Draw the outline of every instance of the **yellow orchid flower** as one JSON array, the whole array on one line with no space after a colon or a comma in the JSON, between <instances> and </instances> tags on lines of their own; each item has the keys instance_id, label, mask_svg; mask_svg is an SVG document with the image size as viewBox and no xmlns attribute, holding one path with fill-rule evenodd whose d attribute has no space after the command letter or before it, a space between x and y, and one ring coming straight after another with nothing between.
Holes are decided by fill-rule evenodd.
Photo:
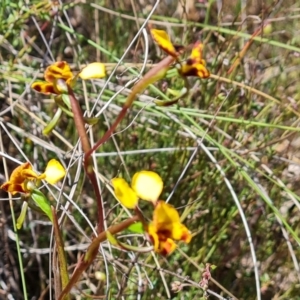
<instances>
[{"instance_id":1,"label":"yellow orchid flower","mask_svg":"<svg viewBox=\"0 0 300 300\"><path fill-rule=\"evenodd\" d=\"M155 208L153 215L153 220L148 226L147 231L150 238L154 246L154 251L163 255L168 255L174 251L177 247L174 240L181 240L188 244L191 240L191 234L189 230L180 222L180 218L178 213L176 209L172 206L168 204L163 201L158 201Z\"/></svg>"},{"instance_id":2,"label":"yellow orchid flower","mask_svg":"<svg viewBox=\"0 0 300 300\"><path fill-rule=\"evenodd\" d=\"M44 75L45 81L43 82L40 81L32 83L31 88L40 93L47 94L54 94L58 95L62 94L62 90L60 88L59 81L63 80L68 86L73 87L78 76L85 80L89 79L102 78L106 76L105 69L105 65L101 63L92 63L88 65L79 72L76 76L73 74L69 65L66 61L59 61L61 62L56 62L45 69Z\"/></svg>"},{"instance_id":3,"label":"yellow orchid flower","mask_svg":"<svg viewBox=\"0 0 300 300\"><path fill-rule=\"evenodd\" d=\"M116 198L126 207L132 209L136 207L138 203L139 198L143 200L150 201L156 203L162 191L163 187L163 182L160 176L156 173L151 171L147 171L143 170L134 174L131 183L131 188L129 185L123 178L115 178L111 181L114 188Z\"/></svg>"},{"instance_id":4,"label":"yellow orchid flower","mask_svg":"<svg viewBox=\"0 0 300 300\"><path fill-rule=\"evenodd\" d=\"M155 207L154 209L152 222L148 224L144 221L142 221L143 226L153 244L155 253L156 252L163 255L168 255L174 251L177 246L175 241L183 241L188 244L191 240L191 234L187 227L182 224L180 220L179 214L173 206L161 200L158 200L163 188L163 182L160 176L155 172L143 170L134 174L131 182L131 186L122 178L116 178L112 179L112 184L114 188L116 198L127 208L136 208L139 199L147 200L153 203Z\"/></svg>"},{"instance_id":5,"label":"yellow orchid flower","mask_svg":"<svg viewBox=\"0 0 300 300\"><path fill-rule=\"evenodd\" d=\"M207 78L210 76L210 72L207 70L205 61L202 57L203 48L203 44L199 41L194 44L190 57L184 62L178 64L178 69L179 73L183 76L196 76L202 78ZM170 55L177 58L178 63L179 61L179 56L182 52L183 48L182 46L177 46L173 45L167 33L163 30L152 29L151 34L154 40L159 46L161 49Z\"/></svg>"},{"instance_id":6,"label":"yellow orchid flower","mask_svg":"<svg viewBox=\"0 0 300 300\"><path fill-rule=\"evenodd\" d=\"M49 184L54 184L65 176L66 172L63 166L57 161L57 160L53 159L48 162L45 172L39 175L32 168L29 162L27 162L17 167L12 173L10 177L9 181L5 182L0 188L14 195L18 193L31 193L36 186L36 181L41 180L46 180Z\"/></svg>"},{"instance_id":7,"label":"yellow orchid flower","mask_svg":"<svg viewBox=\"0 0 300 300\"><path fill-rule=\"evenodd\" d=\"M210 76L210 72L207 69L205 60L202 58L203 44L199 42L196 42L193 47L190 57L183 63L181 65L179 68L179 73L184 76L196 76L202 78L207 78Z\"/></svg>"},{"instance_id":8,"label":"yellow orchid flower","mask_svg":"<svg viewBox=\"0 0 300 300\"><path fill-rule=\"evenodd\" d=\"M67 62L63 61L59 61L61 62L56 62L48 67L46 69L44 73L45 82L34 82L31 86L31 88L38 92L45 94L61 94L60 90L57 87L57 83L56 85L57 80L61 79L65 81L67 85L73 85L72 80L74 76Z\"/></svg>"}]
</instances>

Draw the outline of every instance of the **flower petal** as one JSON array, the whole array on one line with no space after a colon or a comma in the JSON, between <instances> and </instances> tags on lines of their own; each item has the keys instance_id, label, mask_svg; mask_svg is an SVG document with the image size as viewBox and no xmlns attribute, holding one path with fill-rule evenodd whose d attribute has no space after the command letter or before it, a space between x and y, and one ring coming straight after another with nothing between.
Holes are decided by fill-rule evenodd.
<instances>
[{"instance_id":1,"label":"flower petal","mask_svg":"<svg viewBox=\"0 0 300 300\"><path fill-rule=\"evenodd\" d=\"M20 165L12 172L12 173L10 177L10 182L16 184L20 184L24 182L27 179L26 176L23 176L23 172L27 170L32 170L32 167L30 163L28 162L25 163Z\"/></svg>"},{"instance_id":2,"label":"flower petal","mask_svg":"<svg viewBox=\"0 0 300 300\"><path fill-rule=\"evenodd\" d=\"M204 62L205 65L205 63L203 59L202 60L203 44L201 42L197 41L193 46L192 51L190 57L190 58L196 62Z\"/></svg>"},{"instance_id":3,"label":"flower petal","mask_svg":"<svg viewBox=\"0 0 300 300\"><path fill-rule=\"evenodd\" d=\"M72 86L74 84L73 79L74 77L72 72L68 63L64 61L59 61L61 62L56 62L45 69L44 76L46 82L34 82L31 86L31 88L38 92L45 94L59 94L62 92L56 87L57 85L57 80L61 79L65 81L68 85Z\"/></svg>"},{"instance_id":4,"label":"flower petal","mask_svg":"<svg viewBox=\"0 0 300 300\"><path fill-rule=\"evenodd\" d=\"M154 212L153 217L153 221L158 230L165 231L169 230L171 233L173 226L174 222L176 224L180 223L180 219L178 211L171 205L163 201L159 201L156 206Z\"/></svg>"},{"instance_id":5,"label":"flower petal","mask_svg":"<svg viewBox=\"0 0 300 300\"><path fill-rule=\"evenodd\" d=\"M159 246L158 253L159 253L165 256L169 255L175 250L177 246L173 240L169 238L165 241L161 241Z\"/></svg>"},{"instance_id":6,"label":"flower petal","mask_svg":"<svg viewBox=\"0 0 300 300\"><path fill-rule=\"evenodd\" d=\"M210 77L210 73L207 69L204 64L199 63L195 63L191 60L189 59L184 63L182 64L180 69L179 71L181 75L186 76L196 76L200 78L206 78Z\"/></svg>"},{"instance_id":7,"label":"flower petal","mask_svg":"<svg viewBox=\"0 0 300 300\"><path fill-rule=\"evenodd\" d=\"M91 79L96 79L105 77L106 75L105 65L103 63L95 62L93 63L87 65L87 66L83 68L79 74L79 77L84 80Z\"/></svg>"},{"instance_id":8,"label":"flower petal","mask_svg":"<svg viewBox=\"0 0 300 300\"><path fill-rule=\"evenodd\" d=\"M167 237L159 232L155 231L157 229L152 222L148 225L147 232L148 234L154 247L154 251L163 255L168 255L176 249L176 245L174 241L170 238Z\"/></svg>"},{"instance_id":9,"label":"flower petal","mask_svg":"<svg viewBox=\"0 0 300 300\"><path fill-rule=\"evenodd\" d=\"M38 178L38 174L35 173L32 169L32 167L29 162L25 162L27 163L22 164L16 168L15 168L10 177L9 181L5 182L0 188L14 195L17 193L25 193L29 191L26 188L24 183L28 180L32 180Z\"/></svg>"},{"instance_id":10,"label":"flower petal","mask_svg":"<svg viewBox=\"0 0 300 300\"><path fill-rule=\"evenodd\" d=\"M148 225L147 232L150 238L152 243L154 246L154 250L157 252L159 248L159 239L158 235L156 231L156 228L153 223L151 223Z\"/></svg>"},{"instance_id":11,"label":"flower petal","mask_svg":"<svg viewBox=\"0 0 300 300\"><path fill-rule=\"evenodd\" d=\"M114 188L115 195L116 197L120 202L122 204L126 207L130 209L132 209L136 207L138 203L138 197L134 190L133 190L123 178L113 178L111 181Z\"/></svg>"},{"instance_id":12,"label":"flower petal","mask_svg":"<svg viewBox=\"0 0 300 300\"><path fill-rule=\"evenodd\" d=\"M154 40L162 50L163 50L170 55L174 57L176 57L178 56L177 52L168 35L164 30L152 29L151 30L151 34Z\"/></svg>"},{"instance_id":13,"label":"flower petal","mask_svg":"<svg viewBox=\"0 0 300 300\"><path fill-rule=\"evenodd\" d=\"M172 233L172 238L175 240L181 240L185 242L185 243L189 243L190 242L192 237L190 231L184 225L180 223L175 223L177 224L173 224Z\"/></svg>"},{"instance_id":14,"label":"flower petal","mask_svg":"<svg viewBox=\"0 0 300 300\"><path fill-rule=\"evenodd\" d=\"M176 249L176 245L174 240L181 240L187 243L189 243L191 239L191 234L189 231L180 221L179 215L176 209L172 206L168 204L163 201L158 201L154 211L153 217L153 221L148 225L147 232L154 246L154 250L159 253L163 255L168 255Z\"/></svg>"},{"instance_id":15,"label":"flower petal","mask_svg":"<svg viewBox=\"0 0 300 300\"><path fill-rule=\"evenodd\" d=\"M14 195L18 193L26 193L27 191L24 186L24 184L14 184L9 181L5 183L0 187L0 188L7 192L12 193L10 194Z\"/></svg>"},{"instance_id":16,"label":"flower petal","mask_svg":"<svg viewBox=\"0 0 300 300\"><path fill-rule=\"evenodd\" d=\"M56 62L48 67L46 69L44 73L44 77L47 82L53 83L55 79L63 79L66 81L74 77L72 72L71 71L70 67L67 62L63 61L59 61L61 62Z\"/></svg>"},{"instance_id":17,"label":"flower petal","mask_svg":"<svg viewBox=\"0 0 300 300\"><path fill-rule=\"evenodd\" d=\"M138 196L140 198L147 201L151 201L155 203L158 199L162 191L163 187L163 182L161 178L157 173L150 171L141 171L134 174L131 184L132 188Z\"/></svg>"},{"instance_id":18,"label":"flower petal","mask_svg":"<svg viewBox=\"0 0 300 300\"><path fill-rule=\"evenodd\" d=\"M180 70L178 71L182 74L180 75L189 76L196 76L202 78L207 78L210 76L210 72L207 69L205 60L202 58L203 44L197 41L194 45L190 56L185 63L182 64Z\"/></svg>"},{"instance_id":19,"label":"flower petal","mask_svg":"<svg viewBox=\"0 0 300 300\"><path fill-rule=\"evenodd\" d=\"M165 233L169 232L169 237L175 240L181 240L187 243L189 243L191 239L191 234L189 230L182 223L181 225L179 214L177 210L171 205L163 201L159 201L155 209L153 217L153 221L158 231L165 232Z\"/></svg>"},{"instance_id":20,"label":"flower petal","mask_svg":"<svg viewBox=\"0 0 300 300\"><path fill-rule=\"evenodd\" d=\"M66 172L64 168L60 163L60 162L54 159L51 159L48 163L45 171L41 176L45 175L44 176L44 178L48 183L53 184L57 183L60 180L65 176ZM43 176L42 178L39 179L43 179Z\"/></svg>"},{"instance_id":21,"label":"flower petal","mask_svg":"<svg viewBox=\"0 0 300 300\"><path fill-rule=\"evenodd\" d=\"M24 169L24 171L23 169L21 173L22 175L22 176L28 180L32 180L39 179L39 175L34 171L31 169Z\"/></svg>"},{"instance_id":22,"label":"flower petal","mask_svg":"<svg viewBox=\"0 0 300 300\"><path fill-rule=\"evenodd\" d=\"M52 83L42 82L34 82L31 86L31 88L40 93L47 94L45 95L52 94L57 94L56 90L55 90L53 85Z\"/></svg>"}]
</instances>

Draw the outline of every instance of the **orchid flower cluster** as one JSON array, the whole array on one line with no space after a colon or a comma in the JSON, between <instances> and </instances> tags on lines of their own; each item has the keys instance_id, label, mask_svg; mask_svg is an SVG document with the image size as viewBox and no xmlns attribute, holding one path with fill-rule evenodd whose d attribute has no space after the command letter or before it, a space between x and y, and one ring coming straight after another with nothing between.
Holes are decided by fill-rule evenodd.
<instances>
[{"instance_id":1,"label":"orchid flower cluster","mask_svg":"<svg viewBox=\"0 0 300 300\"><path fill-rule=\"evenodd\" d=\"M152 29L151 34L154 40L162 50L169 55L150 69L133 87L117 118L101 139L91 146L86 131L86 123L93 126L97 122L97 118L84 118L79 103L74 95L73 88L78 78L83 80L104 78L106 74L105 65L97 62L89 64L79 72L72 72L67 62L63 61L57 62L47 67L44 73L45 81L37 81L32 84L32 89L46 95L53 95L57 109L55 115L43 130L43 134L49 134L57 124L62 112L73 118L84 152L84 167L86 174L93 186L97 203L98 220L98 235L94 237L84 256L79 262L70 280L65 259L63 244L55 211L46 197L39 189L42 179L53 185L65 176L66 172L63 166L55 159L50 160L44 173L40 174L33 170L29 162L20 165L12 173L8 181L3 184L0 188L14 195L20 193L24 201L21 214L17 222L17 229L21 228L29 202L30 197L43 213L52 221L59 253L60 269L62 276L61 283L63 289L59 299L63 299L70 291L81 275L97 256L100 243L106 240L125 249L139 251L139 247L134 248L117 241L117 239L113 236L136 223L140 223L142 227L141 233L145 233L153 246L148 251L154 251L162 255L169 255L177 248L176 241L190 242L192 237L191 233L181 221L178 211L171 205L160 199L160 195L163 189L163 181L157 173L151 171L143 170L134 174L130 185L122 178L113 178L111 181L116 199L124 206L129 209L134 209L136 215L104 230L102 197L99 188L93 166L92 154L111 137L118 125L122 121L133 102L140 93L151 84L165 77L169 68L175 66L180 76L184 79L185 85L184 92L174 99L166 103L162 101L154 101L158 105L169 105L178 101L182 96L188 92L188 82L185 77L196 76L200 78L208 78L210 74L206 67L205 61L202 57L203 44L197 41L193 46L190 56L182 61L181 56L185 51L185 47L173 45L167 33L162 30ZM138 206L140 200L149 201L153 207L152 219L149 223L143 215Z\"/></svg>"},{"instance_id":2,"label":"orchid flower cluster","mask_svg":"<svg viewBox=\"0 0 300 300\"><path fill-rule=\"evenodd\" d=\"M132 209L137 209L139 199L152 202L154 208L152 221L148 224L145 220L142 220L144 229L153 245L156 252L166 255L171 253L176 247L175 240L181 240L187 243L191 241L191 235L187 228L181 223L179 215L175 208L158 198L161 193L163 188L163 182L159 175L150 171L142 171L134 174L130 187L123 178L113 178L112 183L115 190L115 197L126 207ZM90 79L102 78L106 76L105 64L96 62L88 65L80 71L76 73L72 72L70 67L66 61L60 61L53 64L46 68L44 75L45 81L38 81L33 83L31 87L36 91L47 95L51 94L54 95L54 100L58 107L54 117L44 130L45 135L53 130L62 112L66 112L69 116L74 117L69 97L73 92L72 90L78 78L85 80ZM183 77L192 76L196 76L200 78L208 78L210 74L206 67L205 61L202 57L203 44L197 41L193 46L190 56L185 60L181 60L180 57L185 50L183 46L174 46L165 30L151 29L151 34L154 40L162 50L168 54L171 59L157 67L161 73L157 77L157 72L152 72L147 78L147 73L141 81L141 85L137 84L135 94L156 80L161 79L165 74L170 65L174 63L179 75ZM47 204L40 205L42 209L48 216L51 219L50 207L47 199L41 192L37 193L40 181L43 180L53 184L65 176L65 170L57 160L51 160L48 164L45 172L39 175L33 170L29 162L21 165L13 171L9 180L0 187L13 195L19 193L29 195L36 201L38 193L40 198L43 198L42 202ZM128 97L131 103L135 95Z\"/></svg>"}]
</instances>

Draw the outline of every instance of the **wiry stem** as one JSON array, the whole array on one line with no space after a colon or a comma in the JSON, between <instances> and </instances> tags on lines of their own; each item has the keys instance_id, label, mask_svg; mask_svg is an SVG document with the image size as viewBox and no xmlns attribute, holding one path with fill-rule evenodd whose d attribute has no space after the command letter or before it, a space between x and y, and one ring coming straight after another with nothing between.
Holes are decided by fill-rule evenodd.
<instances>
[{"instance_id":1,"label":"wiry stem","mask_svg":"<svg viewBox=\"0 0 300 300\"><path fill-rule=\"evenodd\" d=\"M104 232L104 221L102 203L102 199L97 180L95 173L93 169L93 163L91 155L87 155L91 149L88 137L86 131L85 124L82 111L72 89L68 85L68 93L70 100L72 111L74 115L74 120L77 131L80 138L83 150L85 154L85 158L84 165L85 171L94 189L95 194L97 203L98 221L98 233Z\"/></svg>"}]
</instances>

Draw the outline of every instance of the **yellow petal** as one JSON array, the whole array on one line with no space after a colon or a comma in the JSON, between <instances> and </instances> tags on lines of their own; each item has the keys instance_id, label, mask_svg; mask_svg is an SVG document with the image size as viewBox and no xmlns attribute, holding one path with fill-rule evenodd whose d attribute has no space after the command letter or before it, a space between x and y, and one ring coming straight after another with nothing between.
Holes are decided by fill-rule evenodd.
<instances>
[{"instance_id":1,"label":"yellow petal","mask_svg":"<svg viewBox=\"0 0 300 300\"><path fill-rule=\"evenodd\" d=\"M168 255L176 249L176 245L174 241L166 235L167 231L163 231L163 233L156 231L158 230L153 222L152 222L148 225L147 232L148 234L154 247L154 251L163 255Z\"/></svg>"},{"instance_id":2,"label":"yellow petal","mask_svg":"<svg viewBox=\"0 0 300 300\"><path fill-rule=\"evenodd\" d=\"M44 178L48 183L53 184L54 184L60 180L65 176L66 172L63 166L57 161L58 160L52 159L48 162L45 172L40 175L44 177Z\"/></svg>"},{"instance_id":3,"label":"yellow petal","mask_svg":"<svg viewBox=\"0 0 300 300\"><path fill-rule=\"evenodd\" d=\"M206 67L205 68L205 64L199 63L195 63L191 60L187 60L187 62L183 63L180 68L179 71L180 74L184 76L196 76L200 78L206 78L210 77L210 73Z\"/></svg>"},{"instance_id":4,"label":"yellow petal","mask_svg":"<svg viewBox=\"0 0 300 300\"><path fill-rule=\"evenodd\" d=\"M154 247L154 249L157 253L159 246L159 238L156 231L157 230L153 223L151 223L148 225L147 232L148 234Z\"/></svg>"},{"instance_id":5,"label":"yellow petal","mask_svg":"<svg viewBox=\"0 0 300 300\"><path fill-rule=\"evenodd\" d=\"M0 188L7 192L12 193L10 194L14 195L18 193L26 193L27 191L24 184L15 184L8 181L9 182L5 182Z\"/></svg>"},{"instance_id":6,"label":"yellow petal","mask_svg":"<svg viewBox=\"0 0 300 300\"><path fill-rule=\"evenodd\" d=\"M88 64L85 68L83 68L79 74L79 77L84 80L90 79L94 79L101 78L105 77L106 75L105 65L101 63L97 62L93 62L95 63Z\"/></svg>"},{"instance_id":7,"label":"yellow petal","mask_svg":"<svg viewBox=\"0 0 300 300\"><path fill-rule=\"evenodd\" d=\"M205 64L199 63L196 66L197 72L197 76L201 78L206 78L210 77L210 73L206 67L205 68Z\"/></svg>"},{"instance_id":8,"label":"yellow petal","mask_svg":"<svg viewBox=\"0 0 300 300\"><path fill-rule=\"evenodd\" d=\"M157 252L165 256L170 255L176 248L177 247L175 243L172 239L169 238L165 241L161 241L159 245L159 248Z\"/></svg>"},{"instance_id":9,"label":"yellow petal","mask_svg":"<svg viewBox=\"0 0 300 300\"><path fill-rule=\"evenodd\" d=\"M163 30L153 29L151 29L151 34L155 42L157 43L160 48L170 55L176 57L178 56L176 50L174 46L170 40L170 38L167 33Z\"/></svg>"},{"instance_id":10,"label":"yellow petal","mask_svg":"<svg viewBox=\"0 0 300 300\"><path fill-rule=\"evenodd\" d=\"M32 167L29 162L25 162L27 163L22 164L16 168L15 168L10 177L9 181L5 182L0 188L14 195L17 193L24 193L28 192L24 183L28 180L38 179L38 174L35 173L32 169Z\"/></svg>"},{"instance_id":11,"label":"yellow petal","mask_svg":"<svg viewBox=\"0 0 300 300\"><path fill-rule=\"evenodd\" d=\"M32 170L32 167L29 162L25 162L27 163L22 164L16 168L15 168L10 177L10 182L16 184L20 184L24 182L27 179L24 175L23 177L23 172L26 170Z\"/></svg>"},{"instance_id":12,"label":"yellow petal","mask_svg":"<svg viewBox=\"0 0 300 300\"><path fill-rule=\"evenodd\" d=\"M31 86L31 88L40 93L47 94L45 95L52 94L57 94L56 90L54 88L53 83L43 82L34 82Z\"/></svg>"},{"instance_id":13,"label":"yellow petal","mask_svg":"<svg viewBox=\"0 0 300 300\"><path fill-rule=\"evenodd\" d=\"M196 61L197 62L203 61L202 59L203 45L200 41L196 42L193 46L190 58Z\"/></svg>"},{"instance_id":14,"label":"yellow petal","mask_svg":"<svg viewBox=\"0 0 300 300\"><path fill-rule=\"evenodd\" d=\"M179 214L177 210L171 205L163 201L159 201L156 206L154 211L153 218L153 226L155 226L157 232L161 231L165 233L169 231L169 237L175 240L181 240L187 243L191 242L191 234L189 230L182 223L181 225Z\"/></svg>"},{"instance_id":15,"label":"yellow petal","mask_svg":"<svg viewBox=\"0 0 300 300\"><path fill-rule=\"evenodd\" d=\"M168 231L172 232L174 224L180 224L180 219L178 211L171 205L163 201L159 201L156 206L154 211L153 218L153 222L156 227L157 227L157 231Z\"/></svg>"},{"instance_id":16,"label":"yellow petal","mask_svg":"<svg viewBox=\"0 0 300 300\"><path fill-rule=\"evenodd\" d=\"M67 62L63 61L58 61L60 62L56 62L48 67L47 68L44 73L45 80L48 82L49 82L53 83L55 79L63 79L66 81L73 77L73 74Z\"/></svg>"},{"instance_id":17,"label":"yellow petal","mask_svg":"<svg viewBox=\"0 0 300 300\"><path fill-rule=\"evenodd\" d=\"M185 243L189 243L190 242L192 237L190 232L183 224L177 223L175 224L173 224L172 233L172 238L175 240L181 240L185 242Z\"/></svg>"},{"instance_id":18,"label":"yellow petal","mask_svg":"<svg viewBox=\"0 0 300 300\"><path fill-rule=\"evenodd\" d=\"M163 182L161 178L157 173L150 171L141 171L136 173L133 177L131 184L132 188L138 196L140 198L147 201L151 201L155 203L158 199L162 191L163 187Z\"/></svg>"},{"instance_id":19,"label":"yellow petal","mask_svg":"<svg viewBox=\"0 0 300 300\"><path fill-rule=\"evenodd\" d=\"M37 178L39 178L39 176L36 172L31 169L26 169L22 170L22 173L21 173L23 177L29 180L39 179Z\"/></svg>"},{"instance_id":20,"label":"yellow petal","mask_svg":"<svg viewBox=\"0 0 300 300\"><path fill-rule=\"evenodd\" d=\"M130 209L131 209L135 208L138 203L138 197L136 193L135 193L133 189L131 189L127 182L122 178L115 178L111 180L111 181L114 188L116 198L119 200L121 204Z\"/></svg>"}]
</instances>

